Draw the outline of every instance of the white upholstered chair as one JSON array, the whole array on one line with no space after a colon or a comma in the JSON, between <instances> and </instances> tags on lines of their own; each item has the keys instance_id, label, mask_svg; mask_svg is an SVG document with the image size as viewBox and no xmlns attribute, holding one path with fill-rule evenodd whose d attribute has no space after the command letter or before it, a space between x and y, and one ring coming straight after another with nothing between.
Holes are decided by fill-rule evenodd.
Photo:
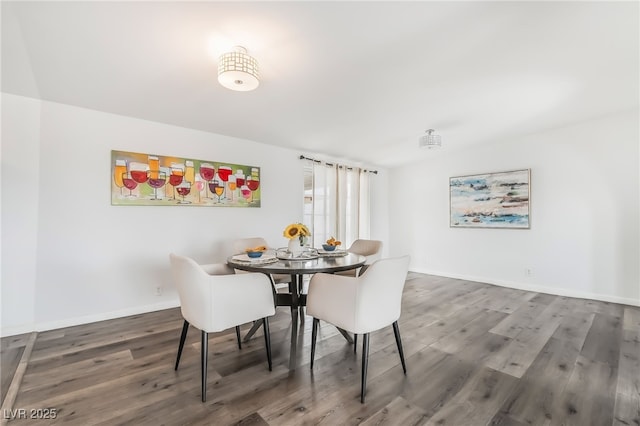
<instances>
[{"instance_id":1,"label":"white upholstered chair","mask_svg":"<svg viewBox=\"0 0 640 426\"><path fill-rule=\"evenodd\" d=\"M406 367L398 323L401 312L401 300L409 264L409 256L402 257L377 260L369 268L366 274L356 277L348 277L332 274L318 273L311 278L307 300L307 314L313 317L311 360L310 367L313 368L319 319L325 321L355 335L354 347L357 342L357 334L363 334L361 394L361 402L364 403L366 390L366 381L369 346L369 334L392 324L403 370L406 375Z\"/></svg>"},{"instance_id":2,"label":"white upholstered chair","mask_svg":"<svg viewBox=\"0 0 640 426\"><path fill-rule=\"evenodd\" d=\"M246 249L260 246L264 246L271 250L272 250L264 238L260 237L251 237L245 238L236 239L233 243L233 254L239 254L244 253ZM269 277L273 286L274 292L287 293L289 292L289 286L291 282L291 276L286 274L270 274ZM251 339L251 338L259 328L261 322L254 322L254 326L247 332L244 338L245 343ZM236 273L241 274L247 273L244 271L236 270ZM237 338L240 345L240 337Z\"/></svg>"},{"instance_id":3,"label":"white upholstered chair","mask_svg":"<svg viewBox=\"0 0 640 426\"><path fill-rule=\"evenodd\" d=\"M261 246L269 247L265 239L261 237L252 237L246 238L236 239L233 243L233 253L236 254L244 253L246 249ZM276 290L285 288L288 290L288 284L291 280L291 276L284 274L271 274L270 277L274 286ZM237 271L240 272L245 272L243 271Z\"/></svg>"},{"instance_id":4,"label":"white upholstered chair","mask_svg":"<svg viewBox=\"0 0 640 426\"><path fill-rule=\"evenodd\" d=\"M370 265L381 257L383 242L378 240L356 239L347 250L348 252L361 255L366 257L365 264L360 268L337 273L340 275L349 276L360 276Z\"/></svg>"},{"instance_id":5,"label":"white upholstered chair","mask_svg":"<svg viewBox=\"0 0 640 426\"><path fill-rule=\"evenodd\" d=\"M170 259L173 278L179 294L181 310L184 321L175 366L177 371L188 330L190 324L201 330L201 361L202 377L201 382L202 402L206 401L208 333L222 331L235 326L240 349L239 325L258 320L262 320L269 370L272 370L271 350L268 317L275 314L274 298L271 284L267 276L259 273L235 274L233 269L224 264L199 265L190 258L171 254Z\"/></svg>"}]
</instances>

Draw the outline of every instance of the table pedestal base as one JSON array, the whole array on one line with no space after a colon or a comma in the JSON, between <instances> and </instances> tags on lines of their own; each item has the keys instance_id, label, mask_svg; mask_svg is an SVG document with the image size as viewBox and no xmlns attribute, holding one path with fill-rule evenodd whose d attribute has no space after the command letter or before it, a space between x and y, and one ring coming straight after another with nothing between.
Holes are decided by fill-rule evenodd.
<instances>
[{"instance_id":1,"label":"table pedestal base","mask_svg":"<svg viewBox=\"0 0 640 426\"><path fill-rule=\"evenodd\" d=\"M305 319L304 307L306 306L307 296L302 293L303 276L318 273L334 273L353 269L363 266L366 260L364 256L347 253L343 256L337 257L321 257L307 261L281 261L264 264L255 264L239 261L232 256L227 259L227 263L236 269L252 272L260 272L270 277L274 274L287 274L292 276L289 285L289 293L275 293L275 306L290 306L292 320L291 329L291 345L289 365L290 370L295 370L297 362L297 351L299 327L299 323L303 323ZM262 325L260 321L254 323L243 339L246 343ZM352 337L344 330L338 328L339 331L349 343L353 343Z\"/></svg>"},{"instance_id":2,"label":"table pedestal base","mask_svg":"<svg viewBox=\"0 0 640 426\"><path fill-rule=\"evenodd\" d=\"M292 321L291 332L291 343L289 367L290 370L295 370L296 366L298 327L298 318L300 318L300 322L304 324L304 306L306 306L306 294L301 294L302 288L302 275L292 275L292 279L289 284L290 288L290 293L276 293L276 306L289 306L291 310L291 317ZM255 321L253 325L242 340L247 343L255 333L262 325L262 321ZM336 327L338 330L350 344L353 344L353 338L343 329Z\"/></svg>"}]
</instances>

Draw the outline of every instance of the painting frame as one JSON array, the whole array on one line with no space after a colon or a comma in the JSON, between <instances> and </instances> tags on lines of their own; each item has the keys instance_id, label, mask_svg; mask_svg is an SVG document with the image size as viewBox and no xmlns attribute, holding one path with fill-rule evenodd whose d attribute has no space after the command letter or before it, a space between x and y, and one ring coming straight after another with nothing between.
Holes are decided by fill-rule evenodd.
<instances>
[{"instance_id":1,"label":"painting frame","mask_svg":"<svg viewBox=\"0 0 640 426\"><path fill-rule=\"evenodd\" d=\"M456 176L449 177L449 228L482 228L505 229L531 229L531 168Z\"/></svg>"},{"instance_id":2,"label":"painting frame","mask_svg":"<svg viewBox=\"0 0 640 426\"><path fill-rule=\"evenodd\" d=\"M261 167L213 160L203 160L183 157L115 150L111 150L111 164L110 173L112 206L181 206L204 207L239 207L244 208L261 207L262 192Z\"/></svg>"}]
</instances>

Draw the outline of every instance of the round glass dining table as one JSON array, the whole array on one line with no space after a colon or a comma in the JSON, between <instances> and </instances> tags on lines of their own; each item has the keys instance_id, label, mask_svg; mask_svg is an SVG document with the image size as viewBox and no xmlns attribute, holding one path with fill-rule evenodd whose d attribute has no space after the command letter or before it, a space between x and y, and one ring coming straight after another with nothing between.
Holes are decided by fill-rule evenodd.
<instances>
[{"instance_id":1,"label":"round glass dining table","mask_svg":"<svg viewBox=\"0 0 640 426\"><path fill-rule=\"evenodd\" d=\"M297 345L299 308L306 306L306 296L303 292L303 275L321 273L333 273L356 269L364 265L366 257L348 252L343 255L335 254L320 255L310 259L285 259L275 258L275 255L265 255L265 259L260 258L256 260L242 260L243 256L232 256L227 259L227 264L235 269L251 272L257 272L269 275L274 274L286 274L291 276L288 293L275 293L276 306L289 306L291 310L292 323L291 332L291 345L289 365L290 370L295 370ZM249 338L259 327L261 323L257 321L249 332L245 340ZM353 339L343 330L338 328L339 332L351 343ZM301 311L300 317L305 318Z\"/></svg>"}]
</instances>

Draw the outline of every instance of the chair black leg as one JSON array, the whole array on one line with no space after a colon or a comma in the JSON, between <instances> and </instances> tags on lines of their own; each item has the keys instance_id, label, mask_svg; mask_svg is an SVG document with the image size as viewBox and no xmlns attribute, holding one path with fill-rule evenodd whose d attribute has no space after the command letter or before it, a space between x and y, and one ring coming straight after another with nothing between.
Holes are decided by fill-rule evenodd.
<instances>
[{"instance_id":1,"label":"chair black leg","mask_svg":"<svg viewBox=\"0 0 640 426\"><path fill-rule=\"evenodd\" d=\"M241 351L242 348L241 343L240 331L240 327L238 326L235 327L236 335L237 339L238 347Z\"/></svg>"},{"instance_id":2,"label":"chair black leg","mask_svg":"<svg viewBox=\"0 0 640 426\"><path fill-rule=\"evenodd\" d=\"M207 363L208 341L208 333L202 330L201 341L201 361L202 381L201 386L202 402L206 402L206 393L207 371Z\"/></svg>"},{"instance_id":3,"label":"chair black leg","mask_svg":"<svg viewBox=\"0 0 640 426\"><path fill-rule=\"evenodd\" d=\"M269 371L272 371L272 365L271 346L269 326L268 318L264 317L262 321L263 323L263 331L265 342Z\"/></svg>"},{"instance_id":4,"label":"chair black leg","mask_svg":"<svg viewBox=\"0 0 640 426\"><path fill-rule=\"evenodd\" d=\"M362 364L362 368L361 391L361 403L365 402L366 385L367 373L368 362L369 346L369 338L370 334L366 332L363 336L363 341Z\"/></svg>"},{"instance_id":5,"label":"chair black leg","mask_svg":"<svg viewBox=\"0 0 640 426\"><path fill-rule=\"evenodd\" d=\"M176 370L177 371L179 364L182 352L186 338L189 326L188 320L187 322L185 319L182 330L181 335L177 357L174 370Z\"/></svg>"},{"instance_id":6,"label":"chair black leg","mask_svg":"<svg viewBox=\"0 0 640 426\"><path fill-rule=\"evenodd\" d=\"M354 349L354 353L358 352L357 351L357 343L358 335L354 333L353 339Z\"/></svg>"},{"instance_id":7,"label":"chair black leg","mask_svg":"<svg viewBox=\"0 0 640 426\"><path fill-rule=\"evenodd\" d=\"M313 318L312 329L312 343L311 354L310 369L313 369L315 354L317 336L319 321L317 318Z\"/></svg>"},{"instance_id":8,"label":"chair black leg","mask_svg":"<svg viewBox=\"0 0 640 426\"><path fill-rule=\"evenodd\" d=\"M397 321L393 323L393 327L395 338L397 345L404 373L406 375L407 371L405 361L402 343L398 325Z\"/></svg>"}]
</instances>

